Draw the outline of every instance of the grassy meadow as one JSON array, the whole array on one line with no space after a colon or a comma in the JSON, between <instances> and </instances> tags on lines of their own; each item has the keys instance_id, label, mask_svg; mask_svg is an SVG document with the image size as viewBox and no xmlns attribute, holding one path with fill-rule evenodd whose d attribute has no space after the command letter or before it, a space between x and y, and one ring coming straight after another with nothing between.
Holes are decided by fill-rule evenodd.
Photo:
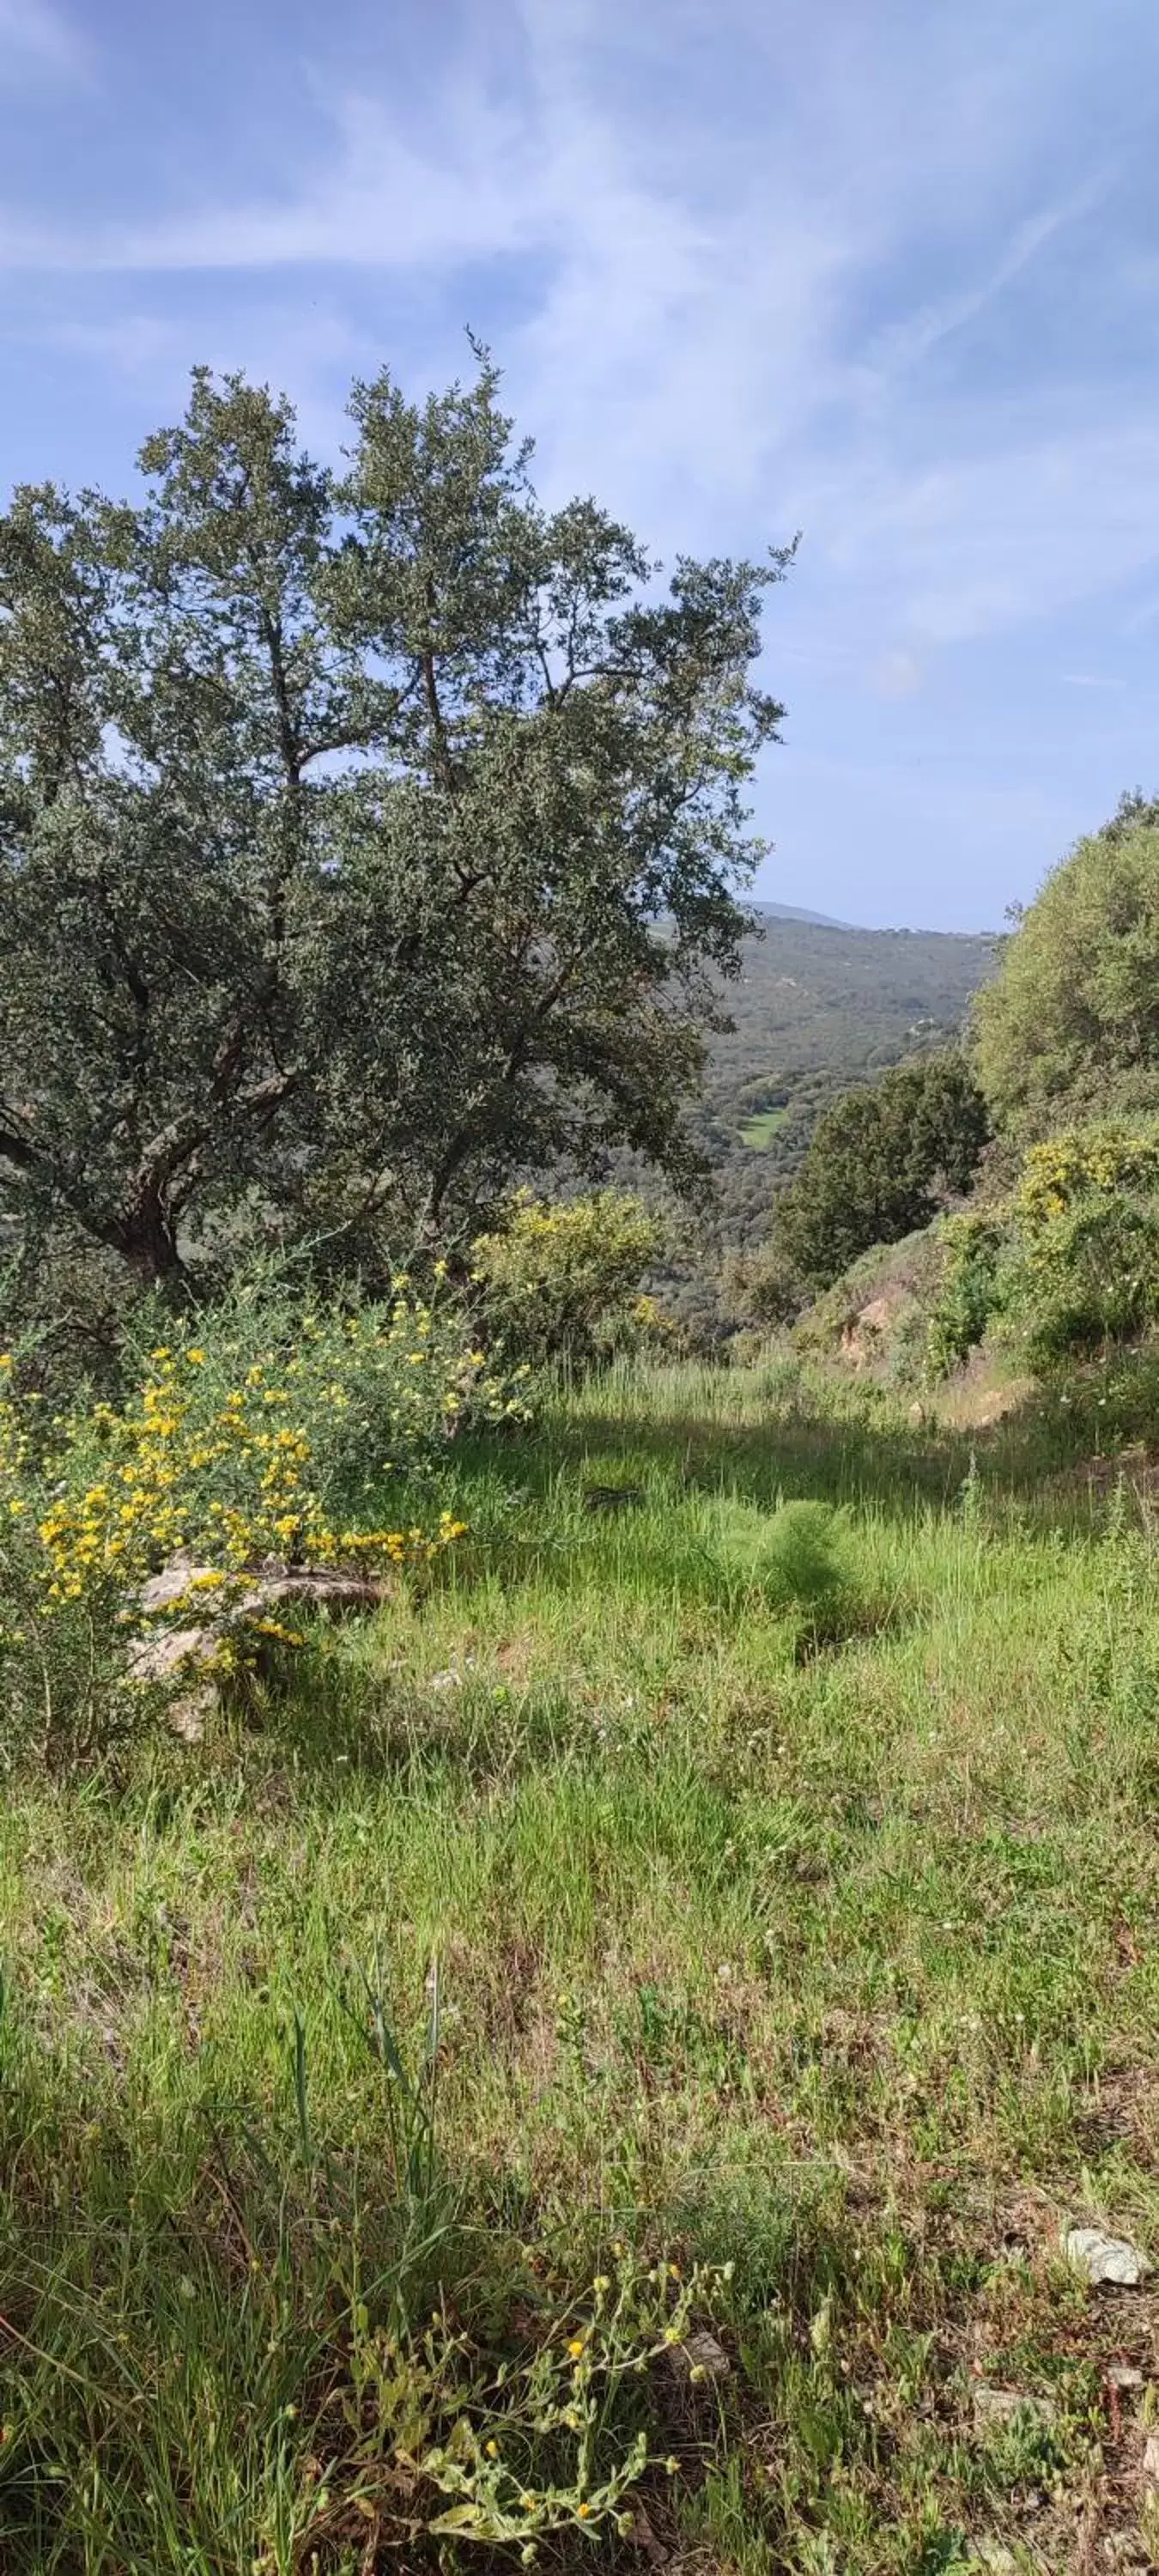
<instances>
[{"instance_id":1,"label":"grassy meadow","mask_svg":"<svg viewBox=\"0 0 1159 2576\"><path fill-rule=\"evenodd\" d=\"M468 1535L371 1619L312 1631L281 1688L231 1710L200 1744L130 1740L82 1779L13 1787L0 1819L0 2557L4 2576L267 2576L498 2564L824 2576L928 2576L952 2568L1080 2570L1155 2565L1159 2527L1142 2475L1159 2312L1150 2288L1090 2291L1061 2258L1065 2226L1102 2223L1146 2249L1159 2237L1155 1831L1159 1805L1159 1615L1136 1386L1096 1380L977 1433L912 1420L881 1391L815 1381L779 1360L751 1369L618 1371L555 1398L534 1430L456 1446L451 1501Z\"/></svg>"}]
</instances>

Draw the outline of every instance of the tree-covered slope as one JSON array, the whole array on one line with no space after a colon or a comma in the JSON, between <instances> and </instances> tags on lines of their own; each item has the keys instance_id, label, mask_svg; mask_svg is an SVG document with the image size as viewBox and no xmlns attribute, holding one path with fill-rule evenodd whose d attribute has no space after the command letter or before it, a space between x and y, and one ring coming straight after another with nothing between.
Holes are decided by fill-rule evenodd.
<instances>
[{"instance_id":1,"label":"tree-covered slope","mask_svg":"<svg viewBox=\"0 0 1159 2576\"><path fill-rule=\"evenodd\" d=\"M796 1167L820 1110L850 1084L909 1055L942 1045L960 1030L972 995L993 973L999 943L994 936L851 928L789 918L770 907L762 917L762 935L745 942L742 979L728 994L734 1030L715 1040L704 1095L691 1121L718 1174L724 1234L733 1242L751 1241L763 1233L776 1180Z\"/></svg>"}]
</instances>

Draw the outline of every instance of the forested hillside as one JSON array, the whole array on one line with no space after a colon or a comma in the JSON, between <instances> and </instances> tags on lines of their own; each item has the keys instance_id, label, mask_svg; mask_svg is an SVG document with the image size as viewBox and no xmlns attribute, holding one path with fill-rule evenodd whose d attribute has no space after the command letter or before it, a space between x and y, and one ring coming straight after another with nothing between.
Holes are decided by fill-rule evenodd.
<instances>
[{"instance_id":1,"label":"forested hillside","mask_svg":"<svg viewBox=\"0 0 1159 2576\"><path fill-rule=\"evenodd\" d=\"M718 1173L722 1232L727 1243L748 1243L764 1231L774 1180L795 1168L820 1111L854 1080L947 1042L961 1027L971 995L992 975L1000 942L994 937L902 930L874 930L816 923L761 907L762 935L745 942L742 978L729 995L734 1031L714 1041L707 1085L689 1121Z\"/></svg>"},{"instance_id":2,"label":"forested hillside","mask_svg":"<svg viewBox=\"0 0 1159 2576\"><path fill-rule=\"evenodd\" d=\"M1001 945L997 936L857 928L758 905L760 931L743 943L741 977L726 994L733 1028L711 1041L706 1081L686 1113L689 1131L710 1164L715 1186L703 1220L669 1222L669 1253L656 1275L665 1307L699 1346L713 1346L737 1325L725 1279L730 1254L751 1252L764 1241L778 1190L799 1165L819 1117L848 1087L905 1059L941 1048L962 1029L971 997L992 976ZM640 1157L621 1156L617 1173L653 1202L658 1191Z\"/></svg>"}]
</instances>

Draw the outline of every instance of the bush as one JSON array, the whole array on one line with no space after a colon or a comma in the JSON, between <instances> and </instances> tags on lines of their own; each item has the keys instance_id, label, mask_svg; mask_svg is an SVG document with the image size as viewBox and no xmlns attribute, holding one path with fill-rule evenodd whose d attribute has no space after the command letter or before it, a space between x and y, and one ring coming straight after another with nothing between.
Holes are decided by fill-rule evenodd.
<instances>
[{"instance_id":1,"label":"bush","mask_svg":"<svg viewBox=\"0 0 1159 2576\"><path fill-rule=\"evenodd\" d=\"M873 1084L848 1091L820 1120L798 1173L776 1205L771 1243L782 1269L773 1279L794 1275L813 1289L827 1288L857 1258L876 1244L898 1241L927 1225L947 1198L969 1187L990 1130L984 1101L961 1055L951 1051L893 1069Z\"/></svg>"},{"instance_id":2,"label":"bush","mask_svg":"<svg viewBox=\"0 0 1159 2576\"><path fill-rule=\"evenodd\" d=\"M939 1374L962 1360L1000 1317L1020 1336L1031 1365L1043 1366L1135 1339L1159 1318L1159 1129L1100 1125L1068 1132L1029 1149L1012 1199L1003 1207L948 1219L939 1232L947 1260L929 1323L929 1364Z\"/></svg>"},{"instance_id":3,"label":"bush","mask_svg":"<svg viewBox=\"0 0 1159 2576\"><path fill-rule=\"evenodd\" d=\"M928 1322L926 1351L929 1370L934 1377L946 1375L980 1343L1001 1302L1000 1270L1003 1236L1000 1224L990 1217L968 1212L943 1220L937 1235L945 1263Z\"/></svg>"},{"instance_id":4,"label":"bush","mask_svg":"<svg viewBox=\"0 0 1159 2576\"><path fill-rule=\"evenodd\" d=\"M1010 1302L1026 1332L1029 1357L1038 1366L1134 1339L1159 1317L1159 1131L1099 1126L1066 1134L1034 1147L1026 1157L1014 1209L1020 1251Z\"/></svg>"},{"instance_id":5,"label":"bush","mask_svg":"<svg viewBox=\"0 0 1159 2576\"><path fill-rule=\"evenodd\" d=\"M536 1366L561 1358L578 1369L640 1341L662 1339L665 1325L654 1300L641 1295L642 1278L661 1247L661 1227L633 1194L609 1188L559 1204L544 1201L525 1188L512 1198L503 1225L475 1240L474 1270L488 1329L505 1353Z\"/></svg>"},{"instance_id":6,"label":"bush","mask_svg":"<svg viewBox=\"0 0 1159 2576\"><path fill-rule=\"evenodd\" d=\"M422 1302L402 1279L385 1307L350 1297L321 1309L269 1276L243 1287L212 1312L169 1323L167 1338L139 1354L134 1391L121 1403L81 1404L47 1423L37 1394L21 1397L11 1354L0 1359L0 1669L7 1683L9 1751L19 1748L18 1709L46 1706L56 1743L76 1741L124 1699L113 1686L118 1638L140 1623L142 1582L174 1559L187 1558L190 1578L165 1604L164 1618L173 1627L228 1605L256 1569L273 1560L289 1567L399 1569L429 1562L459 1531L445 1509L414 1520L412 1505L383 1520L384 1493L427 1480L450 1436L467 1419L496 1420L523 1411L517 1390L492 1372L454 1305Z\"/></svg>"},{"instance_id":7,"label":"bush","mask_svg":"<svg viewBox=\"0 0 1159 2576\"><path fill-rule=\"evenodd\" d=\"M773 1519L762 1556L761 1575L767 1598L777 1607L794 1608L815 1616L832 1610L849 1585L843 1551L845 1524L838 1510L820 1501L798 1500L785 1503Z\"/></svg>"},{"instance_id":8,"label":"bush","mask_svg":"<svg viewBox=\"0 0 1159 2576\"><path fill-rule=\"evenodd\" d=\"M1159 1107L1159 804L1126 797L1112 822L1079 844L1048 878L1007 945L997 979L978 996L974 1007L977 1065L984 1092L999 1123L1021 1142L1042 1135L1054 1124L1119 1108L1131 1112Z\"/></svg>"}]
</instances>

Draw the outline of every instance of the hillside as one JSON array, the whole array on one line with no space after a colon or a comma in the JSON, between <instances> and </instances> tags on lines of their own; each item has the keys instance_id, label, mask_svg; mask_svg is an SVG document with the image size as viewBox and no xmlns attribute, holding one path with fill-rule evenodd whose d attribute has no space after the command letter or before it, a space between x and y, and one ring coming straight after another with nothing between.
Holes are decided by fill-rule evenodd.
<instances>
[{"instance_id":1,"label":"hillside","mask_svg":"<svg viewBox=\"0 0 1159 2576\"><path fill-rule=\"evenodd\" d=\"M747 942L742 979L728 996L735 1029L714 1042L706 1090L691 1122L719 1177L722 1237L731 1244L748 1243L763 1233L774 1184L797 1164L820 1110L847 1085L908 1055L944 1043L960 1029L971 996L994 970L998 938L903 930L868 930L790 916L774 907L762 907L762 935Z\"/></svg>"}]
</instances>

